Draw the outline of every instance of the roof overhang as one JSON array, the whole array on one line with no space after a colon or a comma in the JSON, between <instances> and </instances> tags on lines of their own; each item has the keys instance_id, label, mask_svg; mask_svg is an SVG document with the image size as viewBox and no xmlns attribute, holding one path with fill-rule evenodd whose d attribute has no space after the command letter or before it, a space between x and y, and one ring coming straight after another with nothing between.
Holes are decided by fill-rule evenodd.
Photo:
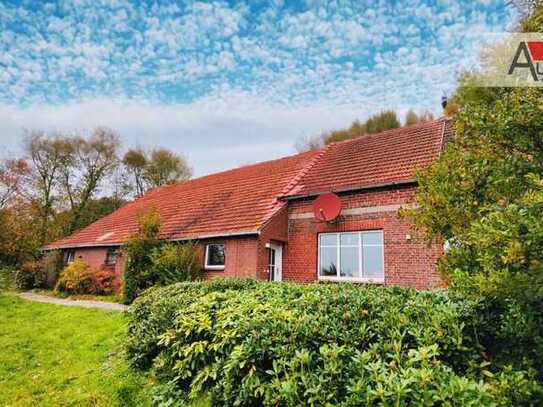
<instances>
[{"instance_id":1,"label":"roof overhang","mask_svg":"<svg viewBox=\"0 0 543 407\"><path fill-rule=\"evenodd\" d=\"M163 241L170 242L175 242L197 240L217 238L242 237L243 236L256 236L260 235L260 231L258 229L253 231L227 232L219 232L210 234L193 236L178 238L163 239ZM47 247L42 248L42 251L49 251L63 249L91 248L98 247L119 247L123 245L122 241L121 242L92 243L70 244L59 245L52 247Z\"/></svg>"},{"instance_id":2,"label":"roof overhang","mask_svg":"<svg viewBox=\"0 0 543 407\"><path fill-rule=\"evenodd\" d=\"M355 186L335 189L323 191L317 191L304 194L285 196L280 197L280 199L287 201L310 198L318 196L323 193L332 192L337 194L368 191L377 189L397 187L410 186L416 186L418 182L414 179L408 179L399 181L373 184L361 186Z\"/></svg>"}]
</instances>

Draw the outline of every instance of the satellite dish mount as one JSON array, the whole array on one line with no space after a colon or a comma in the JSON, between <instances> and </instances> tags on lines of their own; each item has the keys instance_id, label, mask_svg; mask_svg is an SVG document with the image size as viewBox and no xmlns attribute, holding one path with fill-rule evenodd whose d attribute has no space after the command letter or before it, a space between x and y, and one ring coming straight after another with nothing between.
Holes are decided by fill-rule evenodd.
<instances>
[{"instance_id":1,"label":"satellite dish mount","mask_svg":"<svg viewBox=\"0 0 543 407\"><path fill-rule=\"evenodd\" d=\"M341 200L336 194L332 193L326 193L317 197L313 203L313 211L315 218L320 221L331 222L337 219L341 212Z\"/></svg>"}]
</instances>

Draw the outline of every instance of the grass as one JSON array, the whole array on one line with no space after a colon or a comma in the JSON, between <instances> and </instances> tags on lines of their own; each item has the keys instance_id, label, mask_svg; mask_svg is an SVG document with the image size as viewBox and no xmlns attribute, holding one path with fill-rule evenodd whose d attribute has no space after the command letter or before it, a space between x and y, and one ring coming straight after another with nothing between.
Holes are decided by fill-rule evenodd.
<instances>
[{"instance_id":1,"label":"grass","mask_svg":"<svg viewBox=\"0 0 543 407\"><path fill-rule=\"evenodd\" d=\"M122 314L100 310L66 307L26 301L9 294L0 293L0 406L143 406L150 405L147 388L152 384L150 380L131 371L124 361L120 350L126 329L126 321Z\"/></svg>"}]
</instances>

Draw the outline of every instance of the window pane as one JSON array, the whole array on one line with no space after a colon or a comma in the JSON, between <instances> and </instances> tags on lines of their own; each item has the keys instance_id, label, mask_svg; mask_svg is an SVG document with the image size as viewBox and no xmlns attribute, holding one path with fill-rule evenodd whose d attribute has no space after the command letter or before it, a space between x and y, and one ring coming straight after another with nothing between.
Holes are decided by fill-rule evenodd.
<instances>
[{"instance_id":1,"label":"window pane","mask_svg":"<svg viewBox=\"0 0 543 407\"><path fill-rule=\"evenodd\" d=\"M335 248L321 247L320 252L321 259L320 260L320 276L337 276L337 249Z\"/></svg>"},{"instance_id":2,"label":"window pane","mask_svg":"<svg viewBox=\"0 0 543 407\"><path fill-rule=\"evenodd\" d=\"M348 245L355 246L359 245L359 234L357 233L342 233L340 237L340 242L342 246L344 245Z\"/></svg>"},{"instance_id":3,"label":"window pane","mask_svg":"<svg viewBox=\"0 0 543 407\"><path fill-rule=\"evenodd\" d=\"M225 245L221 244L213 244L208 246L208 252L207 265L212 266L224 266L225 262Z\"/></svg>"},{"instance_id":4,"label":"window pane","mask_svg":"<svg viewBox=\"0 0 543 407\"><path fill-rule=\"evenodd\" d=\"M116 250L112 249L110 249L107 251L105 263L107 265L112 265L116 264L118 254Z\"/></svg>"},{"instance_id":5,"label":"window pane","mask_svg":"<svg viewBox=\"0 0 543 407\"><path fill-rule=\"evenodd\" d=\"M340 275L344 277L359 277L358 269L359 269L359 247L341 247L340 251L341 261L340 260L341 267L341 271Z\"/></svg>"},{"instance_id":6,"label":"window pane","mask_svg":"<svg viewBox=\"0 0 543 407\"><path fill-rule=\"evenodd\" d=\"M364 232L363 235L363 244L366 245L382 245L383 243L383 238L382 233L381 231L378 231L374 232Z\"/></svg>"},{"instance_id":7,"label":"window pane","mask_svg":"<svg viewBox=\"0 0 543 407\"><path fill-rule=\"evenodd\" d=\"M320 237L320 244L326 246L337 246L337 234L321 234Z\"/></svg>"},{"instance_id":8,"label":"window pane","mask_svg":"<svg viewBox=\"0 0 543 407\"><path fill-rule=\"evenodd\" d=\"M370 278L384 278L383 267L383 257L382 246L363 246L363 277Z\"/></svg>"}]
</instances>

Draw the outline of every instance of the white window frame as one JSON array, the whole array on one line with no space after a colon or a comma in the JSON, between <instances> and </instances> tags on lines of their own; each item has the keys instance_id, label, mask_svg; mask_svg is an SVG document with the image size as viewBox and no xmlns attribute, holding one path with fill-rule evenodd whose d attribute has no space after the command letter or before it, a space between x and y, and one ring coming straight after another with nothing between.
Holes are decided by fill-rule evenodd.
<instances>
[{"instance_id":1,"label":"white window frame","mask_svg":"<svg viewBox=\"0 0 543 407\"><path fill-rule=\"evenodd\" d=\"M104 261L104 265L107 266L114 266L117 264L119 256L119 253L117 249L115 249L109 248L111 249L107 249L106 254ZM113 262L108 262L108 258L110 255L111 253L114 260Z\"/></svg>"},{"instance_id":2,"label":"white window frame","mask_svg":"<svg viewBox=\"0 0 543 407\"><path fill-rule=\"evenodd\" d=\"M67 250L67 252L65 256L64 263L66 265L68 265L74 262L75 260L75 250Z\"/></svg>"},{"instance_id":3,"label":"white window frame","mask_svg":"<svg viewBox=\"0 0 543 407\"><path fill-rule=\"evenodd\" d=\"M384 233L382 229L378 229L374 230L350 231L319 233L317 236L318 255L317 268L317 277L319 281L353 282L384 284L385 280L384 242ZM359 264L359 272L363 272L363 249L364 245L363 240L363 233L380 232L382 237L382 245L377 245L371 244L366 246L374 247L377 246L381 247L383 273L382 277L377 278L359 277L343 277L339 275L341 272L341 234L358 234L358 244L359 254L358 258ZM321 235L336 235L337 257L337 276L321 276ZM348 245L344 247L354 247L356 246ZM334 246L325 246L323 247L336 247Z\"/></svg>"},{"instance_id":4,"label":"white window frame","mask_svg":"<svg viewBox=\"0 0 543 407\"><path fill-rule=\"evenodd\" d=\"M204 269L207 270L224 270L225 268L225 264L223 265L210 265L208 264L209 256L209 247L212 246L223 246L224 254L224 259L226 263L226 245L223 243L208 243L210 244L206 244L205 255L205 260Z\"/></svg>"}]
</instances>

